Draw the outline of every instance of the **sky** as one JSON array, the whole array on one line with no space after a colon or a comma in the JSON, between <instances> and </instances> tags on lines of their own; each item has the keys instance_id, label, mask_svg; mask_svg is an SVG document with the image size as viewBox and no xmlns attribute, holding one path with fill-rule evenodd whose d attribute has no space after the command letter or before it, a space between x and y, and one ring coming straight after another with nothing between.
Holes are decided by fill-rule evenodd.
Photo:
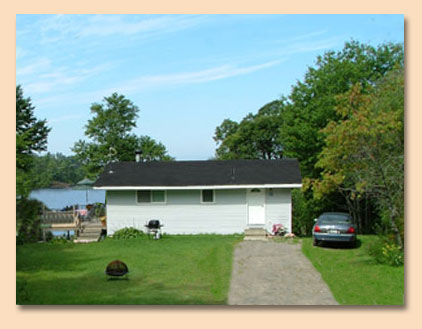
<instances>
[{"instance_id":1,"label":"sky","mask_svg":"<svg viewBox=\"0 0 422 329\"><path fill-rule=\"evenodd\" d=\"M51 130L48 139L48 152L72 155L71 148L78 139L85 139L84 126L91 117L90 106L115 92L124 95L140 108L135 134L149 136L165 145L170 155L179 160L205 160L214 156L216 147L213 137L215 129L226 118L238 121L250 112L255 113L266 104L290 93L292 86L303 78L308 68L314 66L318 55L330 50L340 51L347 41L355 40L375 46L385 42L404 42L404 15L16 15L16 83L22 86L25 97L30 97L35 108L35 116L40 119L46 119Z\"/></svg>"}]
</instances>

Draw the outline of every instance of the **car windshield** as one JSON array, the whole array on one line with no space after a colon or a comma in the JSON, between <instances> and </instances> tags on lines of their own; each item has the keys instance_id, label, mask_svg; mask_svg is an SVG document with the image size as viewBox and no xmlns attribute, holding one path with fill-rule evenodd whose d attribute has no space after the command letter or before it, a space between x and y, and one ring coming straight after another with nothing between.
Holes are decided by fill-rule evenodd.
<instances>
[{"instance_id":1,"label":"car windshield","mask_svg":"<svg viewBox=\"0 0 422 329\"><path fill-rule=\"evenodd\" d=\"M345 214L344 215L340 214L324 214L320 216L318 222L321 224L350 224L352 221L350 216Z\"/></svg>"}]
</instances>

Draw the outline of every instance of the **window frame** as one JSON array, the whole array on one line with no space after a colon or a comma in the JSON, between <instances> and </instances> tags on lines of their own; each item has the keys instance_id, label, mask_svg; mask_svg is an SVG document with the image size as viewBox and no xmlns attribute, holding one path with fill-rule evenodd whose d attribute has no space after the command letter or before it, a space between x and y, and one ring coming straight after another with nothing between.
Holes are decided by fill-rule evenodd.
<instances>
[{"instance_id":1,"label":"window frame","mask_svg":"<svg viewBox=\"0 0 422 329\"><path fill-rule=\"evenodd\" d=\"M216 202L216 194L215 189L201 189L200 198L200 203L203 204L215 204ZM205 190L209 191L208 190L212 191L213 199L214 200L210 202L208 201L203 201L203 191Z\"/></svg>"},{"instance_id":2,"label":"window frame","mask_svg":"<svg viewBox=\"0 0 422 329\"><path fill-rule=\"evenodd\" d=\"M136 190L135 196L136 204L144 205L161 204L167 204L167 190ZM164 192L164 201L153 201L153 191L157 191ZM149 202L140 202L138 198L138 192L142 192L149 192Z\"/></svg>"}]
</instances>

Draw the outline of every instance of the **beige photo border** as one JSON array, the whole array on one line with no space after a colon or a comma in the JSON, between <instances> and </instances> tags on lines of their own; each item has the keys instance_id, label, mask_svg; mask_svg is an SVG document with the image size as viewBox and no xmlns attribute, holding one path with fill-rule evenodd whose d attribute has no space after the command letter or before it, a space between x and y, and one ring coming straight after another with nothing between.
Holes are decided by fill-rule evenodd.
<instances>
[{"instance_id":1,"label":"beige photo border","mask_svg":"<svg viewBox=\"0 0 422 329\"><path fill-rule=\"evenodd\" d=\"M308 1L227 1L215 0L211 2L199 1L124 1L110 2L94 0L88 1L77 0L64 2L39 0L35 1L19 1L15 4L2 3L1 21L2 58L1 65L2 100L1 113L4 118L1 122L1 145L2 149L1 174L3 186L1 190L2 215L1 250L1 322L3 328L61 328L109 328L120 329L124 327L149 328L295 328L392 328L396 329L418 327L417 322L422 323L422 302L420 270L422 257L419 253L421 246L421 210L417 208L418 188L421 182L419 148L415 147L421 137L421 111L418 105L421 92L417 80L421 75L421 6L414 1L358 0L344 2L320 0ZM291 14L295 13L312 14L404 14L405 24L406 86L406 176L406 255L405 278L405 306L399 307L372 306L368 307L341 306L337 307L299 307L163 306L17 306L15 296L15 269L16 265L15 232L15 136L14 130L15 116L15 34L16 14L33 14L37 13L156 13L160 14L173 13Z\"/></svg>"}]
</instances>

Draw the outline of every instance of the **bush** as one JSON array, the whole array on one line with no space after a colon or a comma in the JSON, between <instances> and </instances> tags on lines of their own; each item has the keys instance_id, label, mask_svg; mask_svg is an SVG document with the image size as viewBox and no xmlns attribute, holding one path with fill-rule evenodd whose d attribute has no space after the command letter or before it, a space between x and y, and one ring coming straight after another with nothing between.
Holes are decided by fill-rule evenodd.
<instances>
[{"instance_id":1,"label":"bush","mask_svg":"<svg viewBox=\"0 0 422 329\"><path fill-rule=\"evenodd\" d=\"M47 231L45 234L45 241L48 242L52 241L55 238L53 233L51 231Z\"/></svg>"},{"instance_id":2,"label":"bush","mask_svg":"<svg viewBox=\"0 0 422 329\"><path fill-rule=\"evenodd\" d=\"M51 239L52 240L46 240L51 244L64 244L73 243L73 239L68 240L66 237L60 236L56 236Z\"/></svg>"},{"instance_id":3,"label":"bush","mask_svg":"<svg viewBox=\"0 0 422 329\"><path fill-rule=\"evenodd\" d=\"M42 240L42 236L40 215L42 215L43 203L37 200L27 199L24 198L16 200L16 216L17 230L18 234L16 238L16 243L19 244L35 242Z\"/></svg>"},{"instance_id":4,"label":"bush","mask_svg":"<svg viewBox=\"0 0 422 329\"><path fill-rule=\"evenodd\" d=\"M323 210L324 209L321 201L318 201L314 199L311 191L304 192L300 189L292 189L292 201L293 209L292 214L293 218L292 223L292 233L298 236L312 236L312 228L314 224L314 218L318 217Z\"/></svg>"},{"instance_id":5,"label":"bush","mask_svg":"<svg viewBox=\"0 0 422 329\"><path fill-rule=\"evenodd\" d=\"M143 231L131 227L129 228L124 228L117 231L113 233L113 239L125 239L138 238L143 236L144 235Z\"/></svg>"},{"instance_id":6,"label":"bush","mask_svg":"<svg viewBox=\"0 0 422 329\"><path fill-rule=\"evenodd\" d=\"M377 262L381 264L387 264L393 266L400 266L404 264L404 251L400 247L395 244L393 237L389 236L380 236L368 245L368 251L370 255L374 257Z\"/></svg>"}]
</instances>

